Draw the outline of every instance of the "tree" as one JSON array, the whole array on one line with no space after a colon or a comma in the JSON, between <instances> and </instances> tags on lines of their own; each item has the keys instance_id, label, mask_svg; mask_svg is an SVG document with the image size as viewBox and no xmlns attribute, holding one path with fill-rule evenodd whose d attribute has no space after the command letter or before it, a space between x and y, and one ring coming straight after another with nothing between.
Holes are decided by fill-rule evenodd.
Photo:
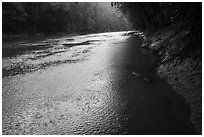
<instances>
[{"instance_id":1,"label":"tree","mask_svg":"<svg viewBox=\"0 0 204 137\"><path fill-rule=\"evenodd\" d=\"M154 2L147 3L139 2L133 3L127 2L129 3L123 3L115 2L111 4L113 5L111 6L115 6L118 10L124 14L130 19L132 23L134 28L141 30L147 30L150 34L155 31L177 22L182 22L184 29L195 29L198 25L200 29L200 27L202 23L202 3L195 2L193 3L179 3L163 2L158 3Z\"/></svg>"},{"instance_id":2,"label":"tree","mask_svg":"<svg viewBox=\"0 0 204 137\"><path fill-rule=\"evenodd\" d=\"M127 30L130 26L125 18L120 18L120 16L115 9L110 6L110 3L82 3L70 2L66 3L58 2L27 2L7 3L3 2L3 33L17 33L15 34L23 33L27 33L32 36L38 33L48 34L52 33L86 33L97 32L112 31Z\"/></svg>"}]
</instances>

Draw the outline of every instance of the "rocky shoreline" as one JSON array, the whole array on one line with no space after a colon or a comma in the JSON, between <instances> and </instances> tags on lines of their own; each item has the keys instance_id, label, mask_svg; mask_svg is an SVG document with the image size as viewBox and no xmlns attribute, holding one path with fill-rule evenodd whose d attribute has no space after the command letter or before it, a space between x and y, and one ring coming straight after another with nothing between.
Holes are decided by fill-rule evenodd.
<instances>
[{"instance_id":1,"label":"rocky shoreline","mask_svg":"<svg viewBox=\"0 0 204 137\"><path fill-rule=\"evenodd\" d=\"M191 110L191 120L195 127L197 134L202 134L202 55L202 49L197 48L193 51L194 57L190 57L182 56L183 50L187 45L186 35L187 36L189 32L187 31L178 31L179 25L175 25L154 34L146 38L141 46L143 48L149 48L153 50L154 54L159 56L160 60L156 69L157 74L163 79L165 79L173 88L177 93L181 95L190 106ZM187 52L192 52L190 50Z\"/></svg>"}]
</instances>

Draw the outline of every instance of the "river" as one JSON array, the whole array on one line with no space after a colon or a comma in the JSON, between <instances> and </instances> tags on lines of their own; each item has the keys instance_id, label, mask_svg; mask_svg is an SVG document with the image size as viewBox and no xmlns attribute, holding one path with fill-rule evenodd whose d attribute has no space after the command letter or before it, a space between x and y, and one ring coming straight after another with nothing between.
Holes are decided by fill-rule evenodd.
<instances>
[{"instance_id":1,"label":"river","mask_svg":"<svg viewBox=\"0 0 204 137\"><path fill-rule=\"evenodd\" d=\"M195 134L194 129L190 121L190 111L189 107L181 96L176 93L167 82L159 78L154 71L155 66L157 62L157 58L148 50L140 48L136 38L125 36L125 32L112 32L108 33L104 33L51 38L35 41L28 40L3 43L2 57L2 128L3 134L81 134Z\"/></svg>"}]
</instances>

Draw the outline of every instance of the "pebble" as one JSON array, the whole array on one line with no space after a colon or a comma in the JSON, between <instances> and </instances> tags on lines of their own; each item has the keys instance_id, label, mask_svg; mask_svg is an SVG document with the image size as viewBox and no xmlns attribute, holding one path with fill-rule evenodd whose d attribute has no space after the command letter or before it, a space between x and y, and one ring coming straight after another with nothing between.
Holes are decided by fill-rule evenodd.
<instances>
[{"instance_id":1,"label":"pebble","mask_svg":"<svg viewBox=\"0 0 204 137\"><path fill-rule=\"evenodd\" d=\"M35 116L35 118L39 119L43 117L40 113L37 113Z\"/></svg>"}]
</instances>

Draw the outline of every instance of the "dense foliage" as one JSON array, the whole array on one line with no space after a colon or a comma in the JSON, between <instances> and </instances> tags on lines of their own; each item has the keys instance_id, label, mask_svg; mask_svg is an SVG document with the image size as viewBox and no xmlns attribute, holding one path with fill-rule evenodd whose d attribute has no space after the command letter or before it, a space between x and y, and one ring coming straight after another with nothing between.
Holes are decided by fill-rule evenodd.
<instances>
[{"instance_id":1,"label":"dense foliage","mask_svg":"<svg viewBox=\"0 0 204 137\"><path fill-rule=\"evenodd\" d=\"M12 34L27 33L31 35L38 33L43 33L45 34L62 32L71 33L81 33L100 32L113 31L126 30L130 28L127 20L124 16L120 14L112 7L110 3L77 3L71 2L65 3L55 2L51 3L39 2L3 2L2 11L3 21L2 19L3 27L3 33L9 34L10 33Z\"/></svg>"},{"instance_id":2,"label":"dense foliage","mask_svg":"<svg viewBox=\"0 0 204 137\"><path fill-rule=\"evenodd\" d=\"M178 56L186 58L186 57L190 57L197 56L196 58L202 58L202 3L200 2L179 2L173 3L169 2L165 2L155 3L157 2L147 3L139 2L133 3L127 2L129 3L122 3L114 2L116 3L111 3L113 7L114 6L121 12L127 16L130 20L132 24L135 29L140 30L146 32L147 35L153 35L155 31L156 32L160 31L164 32L165 28L168 28L168 26L177 26L176 29L177 34L183 31L184 32L188 32L188 34L182 39L181 40L186 42L187 43L184 47L179 53ZM176 35L175 33L174 36Z\"/></svg>"},{"instance_id":3,"label":"dense foliage","mask_svg":"<svg viewBox=\"0 0 204 137\"><path fill-rule=\"evenodd\" d=\"M123 13L128 16L134 27L134 28L142 30L148 30L151 32L162 28L177 22L183 22L183 26L185 29L188 28L196 27L201 28L202 22L202 3L195 2L189 3L182 3L176 2L178 3L164 2L157 3L155 2L150 2L146 3L142 2L137 2L133 3L129 2L123 3L119 2L110 3L118 8L117 9Z\"/></svg>"}]
</instances>

